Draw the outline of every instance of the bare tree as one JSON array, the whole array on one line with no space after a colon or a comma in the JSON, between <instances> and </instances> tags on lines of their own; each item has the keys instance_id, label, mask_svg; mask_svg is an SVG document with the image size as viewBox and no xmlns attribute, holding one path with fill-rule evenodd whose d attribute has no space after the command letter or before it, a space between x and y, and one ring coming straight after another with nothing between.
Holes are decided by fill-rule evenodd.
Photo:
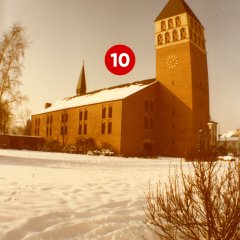
<instances>
[{"instance_id":1,"label":"bare tree","mask_svg":"<svg viewBox=\"0 0 240 240\"><path fill-rule=\"evenodd\" d=\"M233 240L240 239L240 163L238 161L228 163L206 162L196 162L191 165L187 172L183 168L182 163L180 169L176 169L174 174L169 176L169 182L164 184L158 183L154 192L151 188L146 196L147 205L146 214L146 225L159 236L159 239L166 240L190 239L193 240Z\"/></svg>"},{"instance_id":2,"label":"bare tree","mask_svg":"<svg viewBox=\"0 0 240 240\"><path fill-rule=\"evenodd\" d=\"M20 78L22 73L24 53L26 48L28 44L26 40L25 33L23 27L17 24L15 24L8 33L5 34L0 42L0 133L6 133L8 130L9 123L11 119L12 112L15 107L23 102L27 98L21 94L19 88L21 84Z\"/></svg>"}]
</instances>

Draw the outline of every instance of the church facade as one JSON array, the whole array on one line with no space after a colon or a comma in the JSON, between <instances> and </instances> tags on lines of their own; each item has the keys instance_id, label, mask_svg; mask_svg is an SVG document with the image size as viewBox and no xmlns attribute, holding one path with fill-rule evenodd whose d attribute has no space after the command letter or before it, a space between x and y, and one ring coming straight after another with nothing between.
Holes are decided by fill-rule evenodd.
<instances>
[{"instance_id":1,"label":"church facade","mask_svg":"<svg viewBox=\"0 0 240 240\"><path fill-rule=\"evenodd\" d=\"M127 156L142 156L159 155L181 157L186 157L198 154L199 134L209 126L215 129L214 122L210 122L208 76L204 29L201 23L184 0L170 0L155 20L156 78L118 86L91 92L86 92L86 80L83 66L77 87L76 95L71 97L60 100L52 104L46 104L45 109L32 116L32 135L42 137L48 140L58 140L62 145L73 144L80 139L92 139L95 148L112 148L115 153Z\"/></svg>"}]
</instances>

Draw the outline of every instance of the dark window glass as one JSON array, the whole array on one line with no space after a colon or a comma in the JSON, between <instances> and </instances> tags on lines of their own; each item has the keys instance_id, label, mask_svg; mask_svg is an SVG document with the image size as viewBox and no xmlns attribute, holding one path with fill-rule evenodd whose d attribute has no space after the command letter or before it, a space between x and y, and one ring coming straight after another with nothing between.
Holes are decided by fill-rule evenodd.
<instances>
[{"instance_id":1,"label":"dark window glass","mask_svg":"<svg viewBox=\"0 0 240 240\"><path fill-rule=\"evenodd\" d=\"M148 109L148 101L149 100L145 99L145 110L147 113Z\"/></svg>"},{"instance_id":2,"label":"dark window glass","mask_svg":"<svg viewBox=\"0 0 240 240\"><path fill-rule=\"evenodd\" d=\"M112 122L109 122L108 125L108 134L111 134L112 132Z\"/></svg>"},{"instance_id":3,"label":"dark window glass","mask_svg":"<svg viewBox=\"0 0 240 240\"><path fill-rule=\"evenodd\" d=\"M80 136L82 133L82 125L79 125L79 127L78 132Z\"/></svg>"},{"instance_id":4,"label":"dark window glass","mask_svg":"<svg viewBox=\"0 0 240 240\"><path fill-rule=\"evenodd\" d=\"M87 132L87 124L84 124L84 133L86 136Z\"/></svg>"},{"instance_id":5,"label":"dark window glass","mask_svg":"<svg viewBox=\"0 0 240 240\"><path fill-rule=\"evenodd\" d=\"M82 121L82 118L83 114L81 110L79 113L79 120Z\"/></svg>"},{"instance_id":6,"label":"dark window glass","mask_svg":"<svg viewBox=\"0 0 240 240\"><path fill-rule=\"evenodd\" d=\"M67 135L67 130L68 130L66 125L65 128L65 135Z\"/></svg>"},{"instance_id":7,"label":"dark window glass","mask_svg":"<svg viewBox=\"0 0 240 240\"><path fill-rule=\"evenodd\" d=\"M68 113L66 113L65 116L65 121L68 122Z\"/></svg>"},{"instance_id":8,"label":"dark window glass","mask_svg":"<svg viewBox=\"0 0 240 240\"><path fill-rule=\"evenodd\" d=\"M88 112L89 111L85 110L84 115L84 120L87 120L88 116Z\"/></svg>"},{"instance_id":9,"label":"dark window glass","mask_svg":"<svg viewBox=\"0 0 240 240\"><path fill-rule=\"evenodd\" d=\"M105 106L102 110L102 117L103 119L106 118L106 110Z\"/></svg>"},{"instance_id":10,"label":"dark window glass","mask_svg":"<svg viewBox=\"0 0 240 240\"><path fill-rule=\"evenodd\" d=\"M61 117L61 122L64 122L64 114L62 114Z\"/></svg>"},{"instance_id":11,"label":"dark window glass","mask_svg":"<svg viewBox=\"0 0 240 240\"><path fill-rule=\"evenodd\" d=\"M50 127L49 134L51 137L52 133L52 127Z\"/></svg>"},{"instance_id":12,"label":"dark window glass","mask_svg":"<svg viewBox=\"0 0 240 240\"><path fill-rule=\"evenodd\" d=\"M112 113L113 109L112 106L109 106L109 110L108 115L109 118L112 118Z\"/></svg>"},{"instance_id":13,"label":"dark window glass","mask_svg":"<svg viewBox=\"0 0 240 240\"><path fill-rule=\"evenodd\" d=\"M40 117L38 120L38 126L40 126Z\"/></svg>"},{"instance_id":14,"label":"dark window glass","mask_svg":"<svg viewBox=\"0 0 240 240\"><path fill-rule=\"evenodd\" d=\"M101 133L104 134L105 134L105 123L102 123L101 129Z\"/></svg>"}]
</instances>

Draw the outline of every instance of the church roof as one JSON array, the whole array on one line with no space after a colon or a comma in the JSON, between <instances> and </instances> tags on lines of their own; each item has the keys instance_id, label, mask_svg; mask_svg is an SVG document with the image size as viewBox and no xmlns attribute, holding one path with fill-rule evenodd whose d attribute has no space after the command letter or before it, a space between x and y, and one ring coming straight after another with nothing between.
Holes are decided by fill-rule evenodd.
<instances>
[{"instance_id":1,"label":"church roof","mask_svg":"<svg viewBox=\"0 0 240 240\"><path fill-rule=\"evenodd\" d=\"M200 23L200 22L189 6L188 6L184 0L169 0L165 7L163 9L155 20L155 22L163 19L167 18L184 13L187 13L194 18Z\"/></svg>"},{"instance_id":2,"label":"church roof","mask_svg":"<svg viewBox=\"0 0 240 240\"><path fill-rule=\"evenodd\" d=\"M34 115L35 115L56 111L71 108L89 105L106 102L125 99L126 98L131 95L155 83L156 83L156 79L148 79L150 80L145 80L136 82L112 87L90 92L84 95L69 97L59 100L54 103L49 107L38 112L33 114Z\"/></svg>"},{"instance_id":3,"label":"church roof","mask_svg":"<svg viewBox=\"0 0 240 240\"><path fill-rule=\"evenodd\" d=\"M79 78L76 90L76 94L78 95L82 95L86 93L86 84L85 73L84 64L83 64L81 72Z\"/></svg>"}]
</instances>

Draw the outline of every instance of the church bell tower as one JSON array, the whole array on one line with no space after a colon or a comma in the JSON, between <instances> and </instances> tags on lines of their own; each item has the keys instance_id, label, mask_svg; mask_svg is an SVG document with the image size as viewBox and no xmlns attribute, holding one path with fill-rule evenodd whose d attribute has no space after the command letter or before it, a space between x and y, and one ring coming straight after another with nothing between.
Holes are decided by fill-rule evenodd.
<instances>
[{"instance_id":1,"label":"church bell tower","mask_svg":"<svg viewBox=\"0 0 240 240\"><path fill-rule=\"evenodd\" d=\"M159 147L161 155L189 157L197 154L200 130L206 127L209 120L209 98L208 75L206 49L205 45L204 28L201 23L184 0L169 0L167 4L155 20L155 39L156 61L156 79L160 82L159 103L160 107L159 112Z\"/></svg>"}]
</instances>

